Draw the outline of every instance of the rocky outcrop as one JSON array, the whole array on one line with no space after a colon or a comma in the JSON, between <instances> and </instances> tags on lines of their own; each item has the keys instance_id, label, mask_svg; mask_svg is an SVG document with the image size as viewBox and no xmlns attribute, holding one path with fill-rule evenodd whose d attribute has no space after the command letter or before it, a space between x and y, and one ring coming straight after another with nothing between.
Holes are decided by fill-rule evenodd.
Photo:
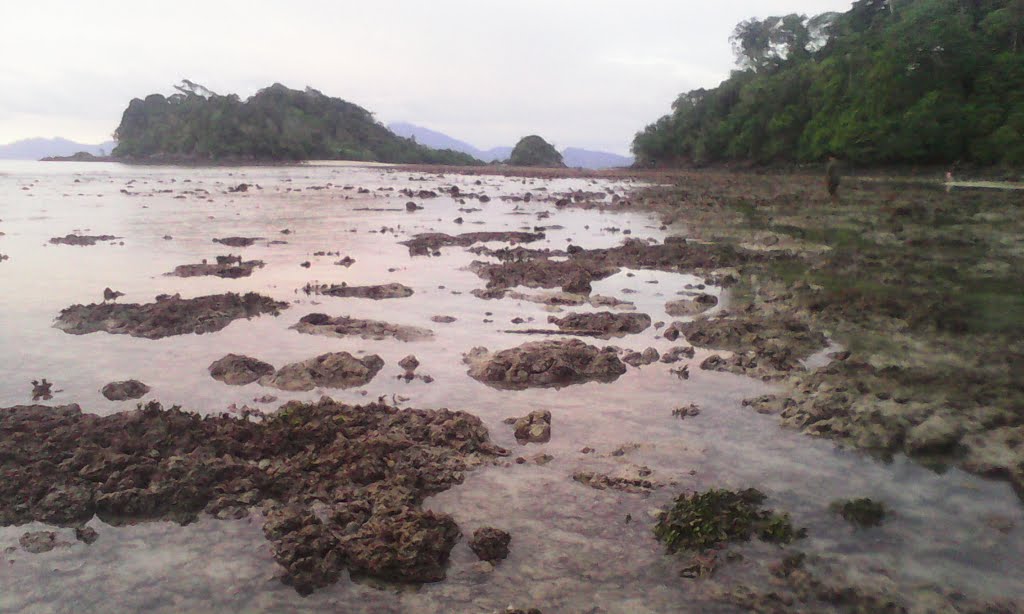
<instances>
[{"instance_id":1,"label":"rocky outcrop","mask_svg":"<svg viewBox=\"0 0 1024 614\"><path fill-rule=\"evenodd\" d=\"M594 313L573 313L561 318L554 316L548 316L548 322L556 325L560 331L566 334L584 334L606 339L613 337L622 337L628 334L637 334L647 329L651 324L651 319L647 314L629 313L598 312Z\"/></svg>"},{"instance_id":2,"label":"rocky outcrop","mask_svg":"<svg viewBox=\"0 0 1024 614\"><path fill-rule=\"evenodd\" d=\"M240 294L229 293L184 299L179 296L159 295L154 303L138 304L120 304L108 303L84 305L74 305L63 310L56 320L55 327L71 334L86 334L102 331L114 334L126 334L136 337L154 339L183 334L201 334L219 331L236 319L256 317L262 314L277 315L289 305L255 293Z\"/></svg>"},{"instance_id":3,"label":"rocky outcrop","mask_svg":"<svg viewBox=\"0 0 1024 614\"><path fill-rule=\"evenodd\" d=\"M243 355L229 354L211 363L208 370L212 378L229 385L246 385L257 381L262 377L273 374L275 369L271 364Z\"/></svg>"},{"instance_id":4,"label":"rocky outcrop","mask_svg":"<svg viewBox=\"0 0 1024 614\"><path fill-rule=\"evenodd\" d=\"M626 372L626 368L612 348L601 349L574 339L530 342L514 348L492 353L481 347L475 348L465 356L464 361L470 366L469 376L495 388L522 389L533 387L560 387L592 381L611 382Z\"/></svg>"},{"instance_id":5,"label":"rocky outcrop","mask_svg":"<svg viewBox=\"0 0 1024 614\"><path fill-rule=\"evenodd\" d=\"M357 336L365 339L382 340L386 338L393 338L406 342L427 340L433 338L433 332L429 329L374 320L352 318L345 316L332 317L321 313L313 313L302 317L299 322L291 327L301 333L336 337Z\"/></svg>"},{"instance_id":6,"label":"rocky outcrop","mask_svg":"<svg viewBox=\"0 0 1024 614\"><path fill-rule=\"evenodd\" d=\"M86 246L92 246L101 241L112 241L121 238L110 235L85 235L69 234L63 237L54 237L49 240L50 244L61 245Z\"/></svg>"},{"instance_id":7,"label":"rocky outcrop","mask_svg":"<svg viewBox=\"0 0 1024 614\"><path fill-rule=\"evenodd\" d=\"M409 248L410 255L414 256L435 254L441 247L454 246L468 247L476 243L487 242L527 243L541 240L545 238L545 234L541 232L536 233L513 231L492 231L484 232L463 233L458 235L450 235L443 233L424 233L416 235L411 239L399 243Z\"/></svg>"},{"instance_id":8,"label":"rocky outcrop","mask_svg":"<svg viewBox=\"0 0 1024 614\"><path fill-rule=\"evenodd\" d=\"M0 410L0 526L37 521L78 528L95 514L110 525L162 518L187 523L204 513L223 518L239 518L256 505L269 508L264 530L287 582L303 595L335 581L346 568L353 574L403 582L426 582L444 579L447 558L460 533L451 516L422 510L422 499L461 482L466 469L508 453L492 444L480 419L460 411L396 409L382 404L352 406L339 404L326 397L316 404L290 403L260 422L223 415L202 416L152 403L142 409L103 416L82 413L79 407L17 406ZM26 547L42 550L60 544L56 534L25 537Z\"/></svg>"},{"instance_id":9,"label":"rocky outcrop","mask_svg":"<svg viewBox=\"0 0 1024 614\"><path fill-rule=\"evenodd\" d=\"M203 263L180 265L167 275L181 277L214 276L233 279L250 276L255 269L264 267L264 262L259 260L242 261L241 256L216 256L216 263L207 263L204 259Z\"/></svg>"},{"instance_id":10,"label":"rocky outcrop","mask_svg":"<svg viewBox=\"0 0 1024 614\"><path fill-rule=\"evenodd\" d=\"M139 381L134 379L130 380L113 382L109 383L102 388L101 392L106 399L113 401L121 401L140 398L150 391L150 387Z\"/></svg>"},{"instance_id":11,"label":"rocky outcrop","mask_svg":"<svg viewBox=\"0 0 1024 614\"><path fill-rule=\"evenodd\" d=\"M374 300L402 298L412 296L414 292L411 288L398 283L364 286L351 286L344 283L338 285L313 285L307 284L302 290L308 294L313 294L344 298L364 298Z\"/></svg>"},{"instance_id":12,"label":"rocky outcrop","mask_svg":"<svg viewBox=\"0 0 1024 614\"><path fill-rule=\"evenodd\" d=\"M364 385L373 379L384 365L383 359L376 355L370 355L360 359L353 356L347 352L335 352L320 355L304 361L283 366L273 374L262 377L258 382L262 385L289 391L308 391L318 387L331 388L348 388Z\"/></svg>"}]
</instances>

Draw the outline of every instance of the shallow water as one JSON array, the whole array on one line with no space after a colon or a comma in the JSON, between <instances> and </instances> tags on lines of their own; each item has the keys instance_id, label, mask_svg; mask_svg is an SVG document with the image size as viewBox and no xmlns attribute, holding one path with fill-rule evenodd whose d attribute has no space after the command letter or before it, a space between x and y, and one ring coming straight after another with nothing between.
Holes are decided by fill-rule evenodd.
<instances>
[{"instance_id":1,"label":"shallow water","mask_svg":"<svg viewBox=\"0 0 1024 614\"><path fill-rule=\"evenodd\" d=\"M462 409L482 417L496 442L526 457L543 451L555 457L551 463L487 467L468 474L465 483L430 499L426 506L452 514L466 535L479 526L494 525L513 533L512 554L491 573L481 572L464 541L455 546L447 581L408 591L343 580L304 599L281 583L258 517L233 522L205 518L184 528L164 521L117 528L92 520L101 537L90 547L76 542L70 529L60 532L73 545L36 556L15 548L0 562L0 611L265 611L488 612L511 604L559 612L729 611L708 601L711 583L678 578L679 560L665 556L651 535L652 513L684 489L755 486L769 494L768 505L789 512L810 534L796 548L844 561L853 573L887 576L894 587L909 594L931 583L975 597L1024 597L1024 578L1010 571L1024 563L1022 506L1008 485L952 470L938 474L899 457L888 463L777 427L777 419L742 408L741 400L770 390L758 381L696 368L708 352L699 350L684 382L659 363L630 371L612 384L593 383L556 390L497 391L468 378L461 354L478 345L501 350L538 337L504 333L514 317L535 318L518 328L545 327L549 309L528 301L475 299L469 292L484 283L465 268L476 257L460 247L443 248L441 257L411 257L399 242L418 232L502 231L561 225L531 247L564 248L570 241L588 248L616 245L624 236L607 228L629 229L635 238L665 238L656 220L643 214L555 208L549 204L502 202L500 196L584 189L624 193L629 183L430 175L376 166L344 165L212 169L131 167L109 164L1 162L0 181L0 252L11 258L0 263L0 372L0 407L30 403L31 380L46 376L60 391L49 404L79 403L87 411L103 414L134 408L136 401L109 402L98 391L108 381L138 378L153 388L146 398L203 412L223 412L233 404L273 409L254 397L313 400L325 393L345 402L408 396L402 406ZM70 304L99 302L106 285L125 293L122 302L149 302L158 294L204 295L228 291L254 291L293 303L280 316L236 321L217 333L151 340L101 333L74 337L52 327L54 316ZM278 366L329 351L378 353L387 364L374 381L359 389L289 393L257 386L228 387L208 377L207 365L229 352L254 356ZM288 330L301 316L315 311L431 328L435 339L411 343L311 336ZM649 271L626 271L594 284L594 292L631 301L654 320L670 322L663 305L697 277ZM611 472L648 466L660 487L649 496L589 489L569 477L577 470ZM165 277L175 266L230 253L267 262L249 278L234 279ZM416 290L411 298L379 301L308 296L298 289L312 281L355 285L400 282ZM832 499L864 496L882 500L893 512L881 528L857 532L826 510ZM503 418L548 408L554 414L551 443L518 446ZM720 570L719 579L757 582L756 560L778 556L779 549L755 543L736 548L751 555ZM491 201L405 198L397 190L449 187L489 194ZM606 343L637 350L672 347L652 329ZM47 244L49 238L70 233L117 235L122 239L86 247ZM399 381L398 359L414 353L433 383ZM211 243L214 236L265 236L253 247L238 249ZM10 546L31 526L0 528L0 549ZM693 402L702 414L679 421L670 410ZM225 190L243 181L261 186L235 195ZM410 215L403 208L409 199L426 208ZM356 259L348 269L331 263L344 255ZM453 324L433 323L434 315L454 315ZM341 188L347 185L371 189L368 195ZM319 250L341 252L341 256L312 256Z\"/></svg>"}]
</instances>

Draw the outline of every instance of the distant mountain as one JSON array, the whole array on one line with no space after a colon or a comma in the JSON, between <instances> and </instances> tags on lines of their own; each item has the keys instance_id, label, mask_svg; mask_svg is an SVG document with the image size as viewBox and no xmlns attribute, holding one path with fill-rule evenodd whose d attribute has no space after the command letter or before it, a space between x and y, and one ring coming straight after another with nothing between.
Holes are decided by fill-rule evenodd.
<instances>
[{"instance_id":1,"label":"distant mountain","mask_svg":"<svg viewBox=\"0 0 1024 614\"><path fill-rule=\"evenodd\" d=\"M0 145L0 159L39 160L45 157L71 156L79 152L85 152L96 156L109 155L117 144L116 140L98 144L84 144L58 137L56 138L31 138L21 140L4 145Z\"/></svg>"},{"instance_id":2,"label":"distant mountain","mask_svg":"<svg viewBox=\"0 0 1024 614\"><path fill-rule=\"evenodd\" d=\"M599 169L631 166L635 160L631 157L625 156L607 152L594 151L577 148L567 148L562 151L563 160L566 166L593 169Z\"/></svg>"},{"instance_id":3,"label":"distant mountain","mask_svg":"<svg viewBox=\"0 0 1024 614\"><path fill-rule=\"evenodd\" d=\"M388 125L389 129L396 134L408 138L414 138L419 144L436 149L450 149L468 154L484 162L501 161L507 160L513 151L512 147L505 146L481 150L470 144L436 131L406 122L395 122ZM607 152L593 151L577 148L566 148L562 153L565 164L570 167L598 169L633 165L633 158Z\"/></svg>"}]
</instances>

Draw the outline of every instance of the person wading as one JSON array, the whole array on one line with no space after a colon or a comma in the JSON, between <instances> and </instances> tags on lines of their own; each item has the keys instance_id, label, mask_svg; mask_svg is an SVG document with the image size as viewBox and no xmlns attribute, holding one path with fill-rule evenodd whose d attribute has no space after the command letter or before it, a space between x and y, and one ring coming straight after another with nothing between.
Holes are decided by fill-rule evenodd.
<instances>
[{"instance_id":1,"label":"person wading","mask_svg":"<svg viewBox=\"0 0 1024 614\"><path fill-rule=\"evenodd\" d=\"M841 177L839 161L835 155L829 154L826 169L826 187L831 198L838 199L838 190L840 183Z\"/></svg>"}]
</instances>

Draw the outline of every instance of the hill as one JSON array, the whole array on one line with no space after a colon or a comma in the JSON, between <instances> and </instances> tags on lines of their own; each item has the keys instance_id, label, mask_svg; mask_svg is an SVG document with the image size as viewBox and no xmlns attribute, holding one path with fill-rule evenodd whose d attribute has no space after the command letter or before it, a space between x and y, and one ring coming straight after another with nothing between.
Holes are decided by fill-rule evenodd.
<instances>
[{"instance_id":1,"label":"hill","mask_svg":"<svg viewBox=\"0 0 1024 614\"><path fill-rule=\"evenodd\" d=\"M561 154L550 144L541 137L536 135L530 135L523 138L517 143L509 157L508 164L515 166L552 167L565 167Z\"/></svg>"},{"instance_id":2,"label":"hill","mask_svg":"<svg viewBox=\"0 0 1024 614\"><path fill-rule=\"evenodd\" d=\"M601 151L595 151L571 147L565 149L561 152L566 166L574 168L600 169L626 167L632 166L634 158Z\"/></svg>"},{"instance_id":3,"label":"hill","mask_svg":"<svg viewBox=\"0 0 1024 614\"><path fill-rule=\"evenodd\" d=\"M827 13L810 18L797 14L744 21L737 26L731 38L740 68L716 88L695 90L679 95L669 113L637 134L631 148L642 164L700 164L730 162L820 161L830 152L861 164L945 164L961 162L983 165L1024 166L1024 0L856 0L847 13Z\"/></svg>"},{"instance_id":4,"label":"hill","mask_svg":"<svg viewBox=\"0 0 1024 614\"><path fill-rule=\"evenodd\" d=\"M97 156L109 155L117 144L114 140L99 144L86 144L75 142L64 138L56 137L54 138L32 138L20 140L4 145L0 145L0 159L37 160L47 157L58 157L71 156L82 151Z\"/></svg>"},{"instance_id":5,"label":"hill","mask_svg":"<svg viewBox=\"0 0 1024 614\"><path fill-rule=\"evenodd\" d=\"M292 90L278 83L263 89L243 102L237 95L220 95L187 80L175 88L179 92L169 97L154 94L130 102L115 133L119 143L113 154L116 158L145 161L295 161L317 159L468 165L479 163L472 156L449 150L434 150L398 136L376 121L368 110L341 99L329 97L314 89Z\"/></svg>"}]
</instances>

